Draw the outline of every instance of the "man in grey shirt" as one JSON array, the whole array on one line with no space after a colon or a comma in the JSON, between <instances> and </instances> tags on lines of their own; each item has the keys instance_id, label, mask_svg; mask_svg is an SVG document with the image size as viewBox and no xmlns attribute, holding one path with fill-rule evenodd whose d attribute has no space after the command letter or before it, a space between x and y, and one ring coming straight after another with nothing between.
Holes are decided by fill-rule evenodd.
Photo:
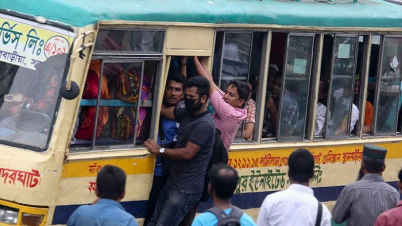
<instances>
[{"instance_id":1,"label":"man in grey shirt","mask_svg":"<svg viewBox=\"0 0 402 226\"><path fill-rule=\"evenodd\" d=\"M374 225L376 219L381 213L394 207L395 207L399 200L399 194L396 189L384 182L381 174L385 169L385 158L387 150L381 147L370 145L364 145L362 162L360 172L361 178L356 182L351 183L345 186L338 198L338 199L333 209L333 213L332 215L335 222L339 224L346 220L348 226L369 226Z\"/></svg>"},{"instance_id":2,"label":"man in grey shirt","mask_svg":"<svg viewBox=\"0 0 402 226\"><path fill-rule=\"evenodd\" d=\"M152 140L148 140L144 144L151 153L172 159L172 163L166 185L162 189L159 195L152 218L147 226L174 226L179 224L187 213L191 210L200 199L204 188L204 181L207 167L212 154L215 135L215 124L207 108L207 103L209 91L209 83L204 77L195 77L188 80L186 84L185 97L185 109L179 108L174 110L175 118L180 124L175 148L163 148Z\"/></svg>"}]
</instances>

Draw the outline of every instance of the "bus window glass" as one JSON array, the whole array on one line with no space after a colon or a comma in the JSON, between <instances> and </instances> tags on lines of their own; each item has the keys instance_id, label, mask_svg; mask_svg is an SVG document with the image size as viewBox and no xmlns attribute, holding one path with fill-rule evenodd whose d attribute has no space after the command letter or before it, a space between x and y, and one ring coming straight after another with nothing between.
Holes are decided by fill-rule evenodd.
<instances>
[{"instance_id":1,"label":"bus window glass","mask_svg":"<svg viewBox=\"0 0 402 226\"><path fill-rule=\"evenodd\" d=\"M225 33L224 38L224 42L223 46L220 76L220 87L222 90L226 90L230 82L234 80L246 82L248 81L252 43L252 33Z\"/></svg>"},{"instance_id":2,"label":"bus window glass","mask_svg":"<svg viewBox=\"0 0 402 226\"><path fill-rule=\"evenodd\" d=\"M401 70L400 62L402 58L402 38L396 37L385 37L384 40L381 63L381 68L379 78L379 83L377 86L378 99L376 109L376 122L375 135L395 134L397 130L397 119L400 106Z\"/></svg>"},{"instance_id":3,"label":"bus window glass","mask_svg":"<svg viewBox=\"0 0 402 226\"><path fill-rule=\"evenodd\" d=\"M149 136L149 130L150 118L152 113L150 95L151 84L156 73L157 61L115 62L96 60L92 60L88 74L82 98L80 112L77 127L75 131L74 142L74 147L87 147L91 146L94 140L97 147L104 147L122 145L141 145Z\"/></svg>"},{"instance_id":4,"label":"bus window glass","mask_svg":"<svg viewBox=\"0 0 402 226\"><path fill-rule=\"evenodd\" d=\"M50 56L46 61L38 63L34 66L35 70L17 66L2 62L0 64L0 78L1 82L0 89L0 140L4 142L26 145L37 149L44 150L46 146L52 126L52 123L55 116L55 111L59 98L60 85L63 80L65 66L68 54Z\"/></svg>"},{"instance_id":5,"label":"bus window glass","mask_svg":"<svg viewBox=\"0 0 402 226\"><path fill-rule=\"evenodd\" d=\"M98 34L97 40L95 46L95 53L110 52L120 52L124 53L128 51L138 53L160 53L162 52L164 36L164 31L138 30L100 30Z\"/></svg>"},{"instance_id":6,"label":"bus window glass","mask_svg":"<svg viewBox=\"0 0 402 226\"><path fill-rule=\"evenodd\" d=\"M349 135L353 129L358 119L359 113L357 106L353 104L353 93L354 88L353 86L354 82L356 54L357 37L348 37L336 36L335 38L333 58L332 69L332 73L330 87L330 94L327 102L329 103L327 111L327 128L325 132L325 138L331 138L344 137Z\"/></svg>"},{"instance_id":7,"label":"bus window glass","mask_svg":"<svg viewBox=\"0 0 402 226\"><path fill-rule=\"evenodd\" d=\"M282 88L282 94L280 111L279 130L279 140L284 139L302 140L304 136L304 132L309 89L312 59L312 55L314 40L314 35L304 36L290 35L288 41L288 46L286 56L285 73Z\"/></svg>"}]
</instances>

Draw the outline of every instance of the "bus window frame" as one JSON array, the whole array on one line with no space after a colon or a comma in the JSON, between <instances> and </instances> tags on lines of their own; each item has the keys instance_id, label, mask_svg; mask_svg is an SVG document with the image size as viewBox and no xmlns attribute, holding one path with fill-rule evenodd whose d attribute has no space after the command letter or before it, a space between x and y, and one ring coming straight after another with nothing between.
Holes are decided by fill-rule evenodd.
<instances>
[{"instance_id":1,"label":"bus window frame","mask_svg":"<svg viewBox=\"0 0 402 226\"><path fill-rule=\"evenodd\" d=\"M282 87L280 99L280 103L278 111L278 115L276 135L278 142L295 141L304 141L306 135L305 131L307 122L307 117L308 107L310 96L309 98L310 92L310 84L312 77L313 69L314 53L315 41L315 37L316 33L312 33L308 32L304 33L288 32L287 35L287 41L284 59L283 67L282 72L283 70L282 77ZM281 128L282 109L282 105L283 97L285 93L285 88L286 74L288 70L286 66L289 54L289 50L290 36L299 37L311 37L312 39L309 70L308 75L308 87L306 99L306 108L304 114L303 134L300 139L295 139L295 137L290 137L286 138L280 136L279 132Z\"/></svg>"},{"instance_id":2,"label":"bus window frame","mask_svg":"<svg viewBox=\"0 0 402 226\"><path fill-rule=\"evenodd\" d=\"M141 81L139 91L142 87L142 82L146 61L153 61L157 62L157 68L153 84L153 87L150 87L152 92L152 102L151 106L146 105L143 107L151 107L152 109L149 139L156 137L157 130L155 126L157 125L156 120L159 115L156 111L157 109L156 105L160 100L159 95L162 77L164 76L162 67L164 66L165 60L166 33L166 28L160 27L142 27L138 26L132 27L133 26L128 27L124 26L120 27L113 27L100 25L94 41L96 42L99 31L103 30L136 31L163 31L162 50L160 53L156 53L148 54L143 52L127 51L114 51L102 50L96 51L94 47L90 60L102 60L101 72L100 72L103 77L103 69L104 63L124 63L143 62L142 68ZM93 130L91 145L86 147L69 147L71 153L92 152L113 150L122 149L142 149L142 145L135 145L136 139L136 132L133 136L133 144L115 145L101 145L95 146L96 140L95 134L97 130ZM142 107L143 103L139 98L136 111L136 120L137 122L139 108ZM100 91L98 94L96 109L96 119L98 115L99 109ZM137 131L138 125L136 121L134 131ZM97 120L95 120L95 126L97 126ZM99 80L99 88L100 84L101 80ZM82 94L80 100L82 99Z\"/></svg>"},{"instance_id":3,"label":"bus window frame","mask_svg":"<svg viewBox=\"0 0 402 226\"><path fill-rule=\"evenodd\" d=\"M361 68L359 94L358 100L359 100L358 106L357 106L359 110L359 118L355 126L356 136L361 139L365 136L364 131L363 133L365 115L366 105L366 98L368 91L368 83L370 63L372 46L373 34L371 33L367 35L358 35L363 37L363 48ZM366 134L369 135L373 135L373 133L369 133L371 134ZM373 113L373 121L374 119L374 111Z\"/></svg>"},{"instance_id":4,"label":"bus window frame","mask_svg":"<svg viewBox=\"0 0 402 226\"><path fill-rule=\"evenodd\" d=\"M99 56L94 56L89 60L102 60L101 72L100 72L103 77L103 72L104 64L113 63L136 63L141 62L142 66L141 81L143 77L146 61L152 61L157 62L158 65L154 82L154 88L160 83L161 76L161 69L163 61L163 57L159 57L145 58L144 57L127 58ZM142 147L141 145L136 145L136 132L134 135L133 142L132 144L114 145L96 145L96 130L94 129L92 137L91 145L86 147L70 147L70 153L84 152L99 151L103 151L109 149L118 149L131 148L138 149ZM158 102L158 94L154 91L157 89L153 88L154 92L152 94L153 100L147 100L146 104L144 104L144 101L138 100L136 108L136 121L140 107L152 107L151 122L151 127L149 137L148 139L153 139L155 136L154 132L155 124L155 107ZM95 119L96 117L97 119L100 105L100 91L97 98L96 111ZM135 123L134 131L137 131L138 123ZM98 87L100 87L101 83L101 79L99 79ZM97 120L95 120L95 128L97 128ZM142 88L142 81L139 88L140 91ZM151 103L151 106L148 104Z\"/></svg>"},{"instance_id":5,"label":"bus window frame","mask_svg":"<svg viewBox=\"0 0 402 226\"><path fill-rule=\"evenodd\" d=\"M372 133L374 137L391 136L397 136L398 132L398 112L400 111L397 111L395 123L395 132L393 133L380 133L380 135L377 131L377 120L378 112L379 98L380 92L378 92L380 86L382 75L382 68L383 58L385 46L385 39L388 38L401 38L402 40L402 34L385 34L380 36L380 55L378 63L377 73L377 77L379 82L376 81L375 100L374 99L375 106L374 104L373 120L372 127L373 125ZM399 103L401 96L401 85L399 82L398 97L398 103ZM401 82L402 78L400 78ZM398 105L397 108L399 107Z\"/></svg>"},{"instance_id":6,"label":"bus window frame","mask_svg":"<svg viewBox=\"0 0 402 226\"><path fill-rule=\"evenodd\" d=\"M310 81L311 88L309 94L309 104L307 110L308 117L307 120L307 126L308 124L307 130L306 137L309 141L313 141L317 138L322 136L315 136L315 129L316 115L318 99L319 86L321 78L321 70L322 58L324 39L324 33L315 33L315 44L313 54L313 61L312 59L313 66L313 70L312 77ZM323 125L325 126L326 121Z\"/></svg>"},{"instance_id":7,"label":"bus window frame","mask_svg":"<svg viewBox=\"0 0 402 226\"><path fill-rule=\"evenodd\" d=\"M333 43L331 60L330 81L328 89L327 106L325 126L324 135L325 140L332 140L347 139L354 136L351 136L350 129L350 123L352 115L353 99L354 81L356 74L357 59L358 53L359 35L361 34L339 33L330 33L328 34L333 35ZM347 126L346 130L348 133L344 137L338 136L329 136L328 133L328 126L330 119L328 116L329 115L330 105L330 101L332 90L332 86L334 77L333 72L333 66L335 58L336 39L337 37L346 38L344 37L356 38L355 50L354 57L354 69L352 77L351 88L349 111L348 115Z\"/></svg>"}]
</instances>

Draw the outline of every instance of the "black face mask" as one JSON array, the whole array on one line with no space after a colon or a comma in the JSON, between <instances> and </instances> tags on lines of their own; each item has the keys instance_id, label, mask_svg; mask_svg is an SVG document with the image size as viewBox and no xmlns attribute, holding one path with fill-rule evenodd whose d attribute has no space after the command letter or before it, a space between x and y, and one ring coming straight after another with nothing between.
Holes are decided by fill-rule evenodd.
<instances>
[{"instance_id":1,"label":"black face mask","mask_svg":"<svg viewBox=\"0 0 402 226\"><path fill-rule=\"evenodd\" d=\"M200 102L200 98L196 99L191 99L185 98L185 106L186 110L190 112L194 112L200 110L202 106L202 103ZM199 99L198 104L194 103Z\"/></svg>"}]
</instances>

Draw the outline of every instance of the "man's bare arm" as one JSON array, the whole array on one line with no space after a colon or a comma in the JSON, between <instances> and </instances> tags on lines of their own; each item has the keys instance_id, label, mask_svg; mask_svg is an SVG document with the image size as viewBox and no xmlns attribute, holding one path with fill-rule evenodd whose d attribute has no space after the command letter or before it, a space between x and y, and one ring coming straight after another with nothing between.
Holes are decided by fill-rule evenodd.
<instances>
[{"instance_id":1,"label":"man's bare arm","mask_svg":"<svg viewBox=\"0 0 402 226\"><path fill-rule=\"evenodd\" d=\"M211 96L213 92L218 91L220 90L218 86L214 83L213 78L211 74L208 70L206 66L205 62L204 62L201 64L197 56L195 56L194 59L195 66L198 73L200 75L208 80L210 84L210 92L209 96Z\"/></svg>"},{"instance_id":2,"label":"man's bare arm","mask_svg":"<svg viewBox=\"0 0 402 226\"><path fill-rule=\"evenodd\" d=\"M168 119L173 120L175 121L174 110L175 107L173 106L167 107L164 105L162 105L161 110L161 116L164 118Z\"/></svg>"}]
</instances>

